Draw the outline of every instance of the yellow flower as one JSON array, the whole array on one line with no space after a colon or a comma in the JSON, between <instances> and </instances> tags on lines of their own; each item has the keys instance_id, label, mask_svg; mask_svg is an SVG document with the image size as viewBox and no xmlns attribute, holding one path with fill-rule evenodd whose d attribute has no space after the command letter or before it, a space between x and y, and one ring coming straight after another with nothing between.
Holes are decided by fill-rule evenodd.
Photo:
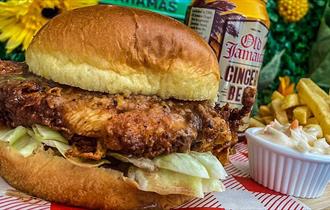
<instances>
[{"instance_id":1,"label":"yellow flower","mask_svg":"<svg viewBox=\"0 0 330 210\"><path fill-rule=\"evenodd\" d=\"M308 0L278 0L278 9L279 13L283 18L285 21L290 22L296 22L300 20L307 14L308 10Z\"/></svg>"},{"instance_id":2,"label":"yellow flower","mask_svg":"<svg viewBox=\"0 0 330 210\"><path fill-rule=\"evenodd\" d=\"M295 85L294 83L291 83L290 78L287 76L283 77L279 77L280 83L278 89L278 90L282 95L286 96L290 94L294 93L294 89Z\"/></svg>"},{"instance_id":3,"label":"yellow flower","mask_svg":"<svg viewBox=\"0 0 330 210\"><path fill-rule=\"evenodd\" d=\"M26 50L32 39L34 34L50 19L55 16L62 12L80 7L86 6L93 5L97 4L98 0L9 0L6 2L0 2L0 42L7 41L6 46L7 53L9 53L19 46L22 45L23 50Z\"/></svg>"}]
</instances>

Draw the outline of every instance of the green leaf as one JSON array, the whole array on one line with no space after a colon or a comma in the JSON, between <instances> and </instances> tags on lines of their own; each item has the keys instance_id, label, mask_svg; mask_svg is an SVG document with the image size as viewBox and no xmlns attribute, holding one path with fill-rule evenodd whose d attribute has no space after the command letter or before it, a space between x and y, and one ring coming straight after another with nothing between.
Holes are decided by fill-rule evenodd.
<instances>
[{"instance_id":1,"label":"green leaf","mask_svg":"<svg viewBox=\"0 0 330 210\"><path fill-rule=\"evenodd\" d=\"M315 3L319 6L324 6L326 2L325 0L317 0Z\"/></svg>"},{"instance_id":2,"label":"green leaf","mask_svg":"<svg viewBox=\"0 0 330 210\"><path fill-rule=\"evenodd\" d=\"M6 53L5 44L0 42L0 59L7 60L11 60L21 62L25 60L24 52L22 51L21 47L15 49L12 53L8 54Z\"/></svg>"},{"instance_id":3,"label":"green leaf","mask_svg":"<svg viewBox=\"0 0 330 210\"><path fill-rule=\"evenodd\" d=\"M272 60L265 66L262 69L260 75L258 87L260 89L262 89L266 87L274 81L278 73L279 73L282 55L284 54L285 50L281 50L283 51L276 53Z\"/></svg>"},{"instance_id":4,"label":"green leaf","mask_svg":"<svg viewBox=\"0 0 330 210\"><path fill-rule=\"evenodd\" d=\"M317 82L321 87L326 88L330 88L330 51L329 51L324 58L324 60L318 66L314 72L311 76L311 79Z\"/></svg>"},{"instance_id":5,"label":"green leaf","mask_svg":"<svg viewBox=\"0 0 330 210\"><path fill-rule=\"evenodd\" d=\"M269 18L272 20L270 21L277 22L279 18L278 16L279 15L275 13L270 13L269 16Z\"/></svg>"},{"instance_id":6,"label":"green leaf","mask_svg":"<svg viewBox=\"0 0 330 210\"><path fill-rule=\"evenodd\" d=\"M326 88L330 88L330 28L326 23L325 17L330 15L330 7L328 6L325 11L324 15L324 19L322 20L320 28L317 39L312 48L311 55L309 60L309 64L311 73L311 78L316 82L322 87Z\"/></svg>"}]
</instances>

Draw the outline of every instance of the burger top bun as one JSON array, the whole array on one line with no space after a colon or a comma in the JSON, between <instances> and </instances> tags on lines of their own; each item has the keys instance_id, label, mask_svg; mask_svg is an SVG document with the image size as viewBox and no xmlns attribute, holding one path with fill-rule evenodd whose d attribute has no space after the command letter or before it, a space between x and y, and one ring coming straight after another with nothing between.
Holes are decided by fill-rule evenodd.
<instances>
[{"instance_id":1,"label":"burger top bun","mask_svg":"<svg viewBox=\"0 0 330 210\"><path fill-rule=\"evenodd\" d=\"M99 5L77 9L63 13L49 21L35 36L26 53L26 61L32 72L36 74L59 83L77 87L91 91L98 91L113 94L121 93L128 94L156 95L164 99L173 98L184 100L207 100L212 101L216 99L219 83L219 66L215 55L210 47L197 33L175 20L150 12L135 9L113 6Z\"/></svg>"}]
</instances>

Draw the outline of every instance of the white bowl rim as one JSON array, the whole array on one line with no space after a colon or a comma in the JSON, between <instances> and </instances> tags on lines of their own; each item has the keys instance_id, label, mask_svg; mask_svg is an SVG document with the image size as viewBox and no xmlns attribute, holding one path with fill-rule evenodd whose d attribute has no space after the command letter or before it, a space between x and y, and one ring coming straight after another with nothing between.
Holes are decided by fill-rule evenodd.
<instances>
[{"instance_id":1,"label":"white bowl rim","mask_svg":"<svg viewBox=\"0 0 330 210\"><path fill-rule=\"evenodd\" d=\"M302 160L306 160L314 162L319 162L330 163L330 155L316 154L308 152L304 153L296 150L292 148L282 145L274 143L271 141L267 140L264 138L257 135L255 134L258 132L264 129L262 128L250 128L245 131L245 134L249 145L249 141L253 141L258 144L260 144L277 153L278 153L298 159Z\"/></svg>"}]
</instances>

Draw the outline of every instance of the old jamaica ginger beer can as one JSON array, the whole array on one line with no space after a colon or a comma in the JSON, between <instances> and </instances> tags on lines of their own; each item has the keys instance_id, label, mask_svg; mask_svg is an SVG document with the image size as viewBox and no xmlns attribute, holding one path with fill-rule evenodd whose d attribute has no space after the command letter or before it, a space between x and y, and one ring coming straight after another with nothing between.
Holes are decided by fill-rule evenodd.
<instances>
[{"instance_id":1,"label":"old jamaica ginger beer can","mask_svg":"<svg viewBox=\"0 0 330 210\"><path fill-rule=\"evenodd\" d=\"M224 106L227 102L233 108L241 108L243 92L246 87L255 87L256 89L260 70L262 64L269 26L270 24L268 15L266 9L266 1L258 0L194 0L189 8L186 18L186 24L200 34L209 44L217 56L220 64L221 80L218 97L218 103ZM248 115L244 120L248 120Z\"/></svg>"}]
</instances>

